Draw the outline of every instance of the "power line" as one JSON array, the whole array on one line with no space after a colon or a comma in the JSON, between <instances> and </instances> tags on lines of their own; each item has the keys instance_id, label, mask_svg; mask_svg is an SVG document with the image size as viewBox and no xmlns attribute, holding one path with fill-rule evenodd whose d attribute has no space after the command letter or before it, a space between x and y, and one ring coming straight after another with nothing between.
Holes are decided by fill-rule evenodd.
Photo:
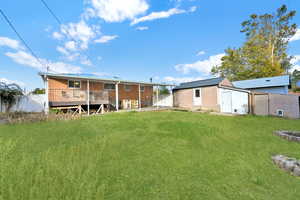
<instances>
[{"instance_id":1,"label":"power line","mask_svg":"<svg viewBox=\"0 0 300 200\"><path fill-rule=\"evenodd\" d=\"M54 12L46 2L45 0L40 0L42 3L53 17L61 27L63 24L61 19L60 21L60 19ZM65 30L67 34L71 39L73 42L77 43L77 39L75 39L69 31L70 30L66 29ZM87 59L90 60L90 57L85 53L84 53Z\"/></svg>"},{"instance_id":2,"label":"power line","mask_svg":"<svg viewBox=\"0 0 300 200\"><path fill-rule=\"evenodd\" d=\"M14 25L13 25L11 21L7 16L1 8L0 11L0 12L3 17L10 27L15 33L17 36L22 42L25 46L35 58L43 67L45 65L38 57L32 49L26 42L21 35L16 29ZM46 67L48 68L47 65Z\"/></svg>"}]
</instances>

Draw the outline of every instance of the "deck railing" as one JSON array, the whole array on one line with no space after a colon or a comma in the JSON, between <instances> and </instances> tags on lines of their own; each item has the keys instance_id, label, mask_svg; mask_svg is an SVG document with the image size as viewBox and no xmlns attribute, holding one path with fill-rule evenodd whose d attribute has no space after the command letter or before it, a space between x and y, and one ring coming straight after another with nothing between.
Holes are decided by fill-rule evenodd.
<instances>
[{"instance_id":1,"label":"deck railing","mask_svg":"<svg viewBox=\"0 0 300 200\"><path fill-rule=\"evenodd\" d=\"M88 101L88 93L86 90L78 89L49 89L49 102L58 102L67 103L78 102L82 102L84 103ZM90 91L89 99L91 104L105 104L109 103L109 95L107 91Z\"/></svg>"}]
</instances>

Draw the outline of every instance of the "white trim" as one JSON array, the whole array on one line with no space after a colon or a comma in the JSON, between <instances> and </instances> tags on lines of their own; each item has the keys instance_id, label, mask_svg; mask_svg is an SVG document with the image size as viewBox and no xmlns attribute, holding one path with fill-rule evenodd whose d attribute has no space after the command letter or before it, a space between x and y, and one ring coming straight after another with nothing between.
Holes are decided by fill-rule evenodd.
<instances>
[{"instance_id":1,"label":"white trim","mask_svg":"<svg viewBox=\"0 0 300 200\"><path fill-rule=\"evenodd\" d=\"M48 77L45 77L44 79L45 89L46 99L45 106L44 110L45 108L45 113L48 114L49 112L49 82Z\"/></svg>"},{"instance_id":2,"label":"white trim","mask_svg":"<svg viewBox=\"0 0 300 200\"><path fill-rule=\"evenodd\" d=\"M90 84L88 83L90 83L88 79L87 81L87 111L89 116L90 114Z\"/></svg>"},{"instance_id":3,"label":"white trim","mask_svg":"<svg viewBox=\"0 0 300 200\"><path fill-rule=\"evenodd\" d=\"M115 107L116 105L116 111L119 111L119 89L118 88L119 82L117 83L115 83L115 91L116 103Z\"/></svg>"},{"instance_id":4,"label":"white trim","mask_svg":"<svg viewBox=\"0 0 300 200\"><path fill-rule=\"evenodd\" d=\"M139 99L139 108L140 110L142 106L141 105L141 86L139 83L138 87Z\"/></svg>"}]
</instances>

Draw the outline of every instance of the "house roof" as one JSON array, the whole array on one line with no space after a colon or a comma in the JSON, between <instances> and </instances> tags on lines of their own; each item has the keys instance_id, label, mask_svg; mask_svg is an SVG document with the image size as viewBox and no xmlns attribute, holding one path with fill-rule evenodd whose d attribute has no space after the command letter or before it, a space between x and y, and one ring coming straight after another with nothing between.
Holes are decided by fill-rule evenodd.
<instances>
[{"instance_id":1,"label":"house roof","mask_svg":"<svg viewBox=\"0 0 300 200\"><path fill-rule=\"evenodd\" d=\"M262 88L271 87L290 86L290 79L289 75L283 75L285 76L280 76L261 78L249 80L237 81L232 82L233 86L238 88L247 89Z\"/></svg>"},{"instance_id":2,"label":"house roof","mask_svg":"<svg viewBox=\"0 0 300 200\"><path fill-rule=\"evenodd\" d=\"M67 79L75 79L86 80L90 80L99 81L116 83L119 82L124 83L141 84L145 85L162 86L173 86L175 85L159 83L148 82L138 81L134 81L124 80L116 78L102 78L92 74L68 74L62 73L64 74L46 73L42 73L42 72L38 74L43 77L49 77Z\"/></svg>"},{"instance_id":3,"label":"house roof","mask_svg":"<svg viewBox=\"0 0 300 200\"><path fill-rule=\"evenodd\" d=\"M201 80L190 82L182 83L178 86L174 88L174 90L185 89L201 87L208 86L212 86L219 85L219 83L220 83L225 79L220 77L218 78L213 78L209 79Z\"/></svg>"}]
</instances>

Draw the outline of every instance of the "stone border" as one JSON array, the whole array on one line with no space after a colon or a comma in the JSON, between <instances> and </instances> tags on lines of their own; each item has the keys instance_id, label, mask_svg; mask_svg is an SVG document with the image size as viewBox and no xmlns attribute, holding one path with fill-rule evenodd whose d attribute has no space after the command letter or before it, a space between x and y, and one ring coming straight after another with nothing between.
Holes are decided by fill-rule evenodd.
<instances>
[{"instance_id":1,"label":"stone border","mask_svg":"<svg viewBox=\"0 0 300 200\"><path fill-rule=\"evenodd\" d=\"M300 160L294 159L296 158L291 158L281 155L276 155L272 157L273 162L280 168L287 172L291 173L294 176L300 177Z\"/></svg>"},{"instance_id":2,"label":"stone border","mask_svg":"<svg viewBox=\"0 0 300 200\"><path fill-rule=\"evenodd\" d=\"M275 131L274 134L281 137L282 138L287 139L285 140L300 142L300 132L292 131ZM299 134L299 136L295 136L297 135Z\"/></svg>"}]
</instances>

